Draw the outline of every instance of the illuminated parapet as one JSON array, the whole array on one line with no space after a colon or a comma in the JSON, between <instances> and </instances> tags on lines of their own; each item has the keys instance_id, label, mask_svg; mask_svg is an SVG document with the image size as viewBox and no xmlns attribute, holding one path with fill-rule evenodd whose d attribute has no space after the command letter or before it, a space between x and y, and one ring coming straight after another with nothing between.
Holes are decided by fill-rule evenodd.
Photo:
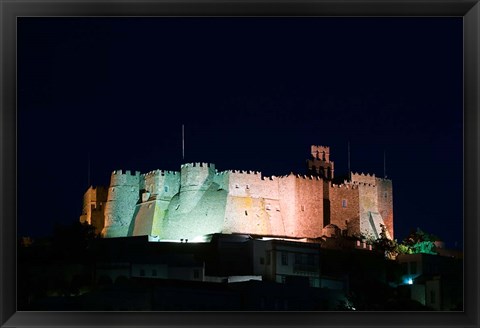
<instances>
[{"instance_id":1,"label":"illuminated parapet","mask_svg":"<svg viewBox=\"0 0 480 328\"><path fill-rule=\"evenodd\" d=\"M174 195L178 193L180 186L180 173L175 171L155 170L142 175L143 177L144 183L141 188L147 195L147 197L143 197L142 201L145 201L151 198L166 200L170 200Z\"/></svg>"},{"instance_id":2,"label":"illuminated parapet","mask_svg":"<svg viewBox=\"0 0 480 328\"><path fill-rule=\"evenodd\" d=\"M215 173L213 182L217 184L219 189L228 190L229 186L229 171L220 171L222 172L217 172Z\"/></svg>"},{"instance_id":3,"label":"illuminated parapet","mask_svg":"<svg viewBox=\"0 0 480 328\"><path fill-rule=\"evenodd\" d=\"M228 176L228 185L227 189L230 196L243 197L252 197L256 198L265 197L265 187L264 178L260 172L254 171L234 170L230 170L226 173Z\"/></svg>"},{"instance_id":4,"label":"illuminated parapet","mask_svg":"<svg viewBox=\"0 0 480 328\"><path fill-rule=\"evenodd\" d=\"M352 173L351 176L351 181L354 183L361 183L366 184L375 185L376 181L376 179L375 174L369 175L371 174L357 173Z\"/></svg>"},{"instance_id":5,"label":"illuminated parapet","mask_svg":"<svg viewBox=\"0 0 480 328\"><path fill-rule=\"evenodd\" d=\"M140 173L136 172L132 174L130 171L123 172L120 170L112 172L110 185L108 192L107 201L105 207L105 226L102 233L105 237L120 237L127 236L129 227L135 210L135 206L139 199Z\"/></svg>"}]
</instances>

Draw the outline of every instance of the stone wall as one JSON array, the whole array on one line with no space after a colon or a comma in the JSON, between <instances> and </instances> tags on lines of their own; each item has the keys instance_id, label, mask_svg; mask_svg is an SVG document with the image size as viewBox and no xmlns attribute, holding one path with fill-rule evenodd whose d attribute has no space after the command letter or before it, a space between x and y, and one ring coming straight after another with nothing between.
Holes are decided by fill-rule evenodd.
<instances>
[{"instance_id":1,"label":"stone wall","mask_svg":"<svg viewBox=\"0 0 480 328\"><path fill-rule=\"evenodd\" d=\"M279 192L280 198L279 200L282 217L281 221L281 225L275 227L275 229L271 232L277 232L272 234L283 236L293 236L295 232L298 229L296 219L295 221L295 216L298 211L297 206L300 206L301 204L297 205L297 199L296 186L297 178L295 174L291 174L278 180L279 188Z\"/></svg>"},{"instance_id":2,"label":"stone wall","mask_svg":"<svg viewBox=\"0 0 480 328\"><path fill-rule=\"evenodd\" d=\"M294 220L296 223L296 229L294 232L294 236L299 237L308 237L313 238L322 236L323 220L323 180L317 177L297 176L295 180L295 194L296 194L294 206L295 206L295 216L287 219L290 220Z\"/></svg>"},{"instance_id":3,"label":"stone wall","mask_svg":"<svg viewBox=\"0 0 480 328\"><path fill-rule=\"evenodd\" d=\"M277 224L281 224L282 220L280 210L279 193L278 186L279 178L273 177L262 177L260 172L248 171L238 171L234 170L226 173L228 176L228 196L225 213L225 223L223 232L228 233L232 232L254 234L272 234L272 230L278 230Z\"/></svg>"},{"instance_id":4,"label":"stone wall","mask_svg":"<svg viewBox=\"0 0 480 328\"><path fill-rule=\"evenodd\" d=\"M187 239L192 240L207 234L220 233L224 225L225 212L227 207L227 191L218 188L218 184L212 182L207 190L198 193L199 198L195 205L186 212L181 210L183 203L179 195L174 196L168 206L167 213L164 218L160 230L160 239Z\"/></svg>"},{"instance_id":5,"label":"stone wall","mask_svg":"<svg viewBox=\"0 0 480 328\"><path fill-rule=\"evenodd\" d=\"M330 187L330 223L335 225L344 230L349 229L348 234L351 235L360 233L359 225L360 220L359 190L357 186L350 184L344 184L338 185L332 184Z\"/></svg>"},{"instance_id":6,"label":"stone wall","mask_svg":"<svg viewBox=\"0 0 480 328\"><path fill-rule=\"evenodd\" d=\"M143 189L142 198L142 202L136 205L133 218L130 224L128 235L133 236L147 235L160 236L162 232L163 221L167 213L167 210L172 199L180 191L180 173L175 171L170 171L156 170L142 175L143 179L143 188L142 185L142 178L140 182L141 189Z\"/></svg>"}]
</instances>

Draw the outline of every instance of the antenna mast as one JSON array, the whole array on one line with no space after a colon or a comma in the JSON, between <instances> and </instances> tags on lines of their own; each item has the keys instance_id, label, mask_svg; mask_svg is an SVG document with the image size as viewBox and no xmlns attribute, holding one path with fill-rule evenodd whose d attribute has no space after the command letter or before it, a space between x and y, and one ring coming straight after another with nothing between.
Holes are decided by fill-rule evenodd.
<instances>
[{"instance_id":1,"label":"antenna mast","mask_svg":"<svg viewBox=\"0 0 480 328\"><path fill-rule=\"evenodd\" d=\"M88 184L87 188L90 188L90 177L91 173L90 170L91 172L90 165L91 167L90 158L90 152L88 152L88 175L87 173L88 180Z\"/></svg>"},{"instance_id":2,"label":"antenna mast","mask_svg":"<svg viewBox=\"0 0 480 328\"><path fill-rule=\"evenodd\" d=\"M384 176L385 180L387 178L386 171L386 153L384 149Z\"/></svg>"},{"instance_id":3,"label":"antenna mast","mask_svg":"<svg viewBox=\"0 0 480 328\"><path fill-rule=\"evenodd\" d=\"M185 157L184 155L185 151L184 153L185 146L184 139L184 124L182 124L182 160L183 162Z\"/></svg>"},{"instance_id":4,"label":"antenna mast","mask_svg":"<svg viewBox=\"0 0 480 328\"><path fill-rule=\"evenodd\" d=\"M348 173L349 179L351 182L351 176L350 161L350 143L348 140L348 147L347 145L348 149Z\"/></svg>"}]
</instances>

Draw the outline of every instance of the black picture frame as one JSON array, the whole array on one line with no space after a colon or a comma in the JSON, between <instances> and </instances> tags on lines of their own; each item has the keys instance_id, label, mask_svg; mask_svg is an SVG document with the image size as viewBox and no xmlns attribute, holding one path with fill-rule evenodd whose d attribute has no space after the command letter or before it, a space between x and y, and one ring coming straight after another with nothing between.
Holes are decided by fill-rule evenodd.
<instances>
[{"instance_id":1,"label":"black picture frame","mask_svg":"<svg viewBox=\"0 0 480 328\"><path fill-rule=\"evenodd\" d=\"M0 184L1 188L0 207L1 211L0 232L1 255L0 290L0 324L4 327L55 326L133 326L238 326L336 326L403 326L479 327L478 303L479 286L478 282L479 244L478 206L479 116L479 68L480 6L476 0L370 1L359 0L261 1L219 1L189 0L185 1L159 0L140 2L132 0L122 1L27 1L17 2L0 0L2 86L0 90L1 108L0 130L1 138ZM16 305L16 19L20 16L298 16L462 16L464 21L464 213L465 302L463 312L442 313L428 312L374 312L370 313L302 312L297 313L241 312L193 312L189 313L161 312L16 312Z\"/></svg>"}]
</instances>

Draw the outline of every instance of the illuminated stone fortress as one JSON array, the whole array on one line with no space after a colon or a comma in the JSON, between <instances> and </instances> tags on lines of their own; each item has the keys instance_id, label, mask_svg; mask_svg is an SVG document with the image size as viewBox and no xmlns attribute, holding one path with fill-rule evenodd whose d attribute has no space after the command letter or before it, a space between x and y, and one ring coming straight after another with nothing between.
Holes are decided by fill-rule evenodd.
<instances>
[{"instance_id":1,"label":"illuminated stone fortress","mask_svg":"<svg viewBox=\"0 0 480 328\"><path fill-rule=\"evenodd\" d=\"M113 172L108 190L102 187L90 187L85 194L83 212L80 221L91 223L104 238L149 235L151 240L202 242L206 236L215 233L233 233L292 238L317 238L342 231L348 235L362 235L377 238L381 232L380 224L386 225L389 238L393 238L393 204L391 180L378 178L373 175L352 173L349 179L334 185L334 163L330 159L330 148L323 146L311 146L311 158L307 161L308 175L262 176L261 172L232 170L217 171L214 164L192 163L181 165L180 172L157 170L144 174L118 170Z\"/></svg>"}]
</instances>

